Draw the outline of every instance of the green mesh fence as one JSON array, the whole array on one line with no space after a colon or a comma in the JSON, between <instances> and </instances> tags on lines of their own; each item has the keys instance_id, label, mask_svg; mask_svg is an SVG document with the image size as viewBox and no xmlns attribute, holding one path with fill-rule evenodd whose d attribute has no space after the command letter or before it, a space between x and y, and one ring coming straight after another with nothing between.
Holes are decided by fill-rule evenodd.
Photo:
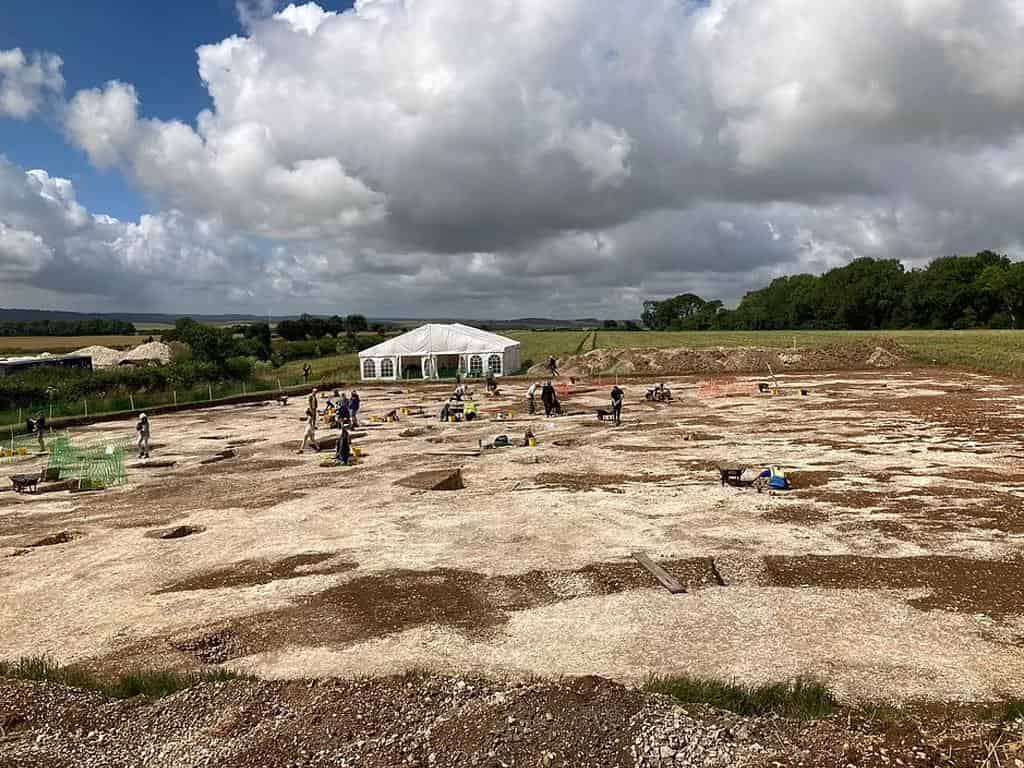
<instances>
[{"instance_id":1,"label":"green mesh fence","mask_svg":"<svg viewBox=\"0 0 1024 768\"><path fill-rule=\"evenodd\" d=\"M37 436L33 434L20 434L6 440L0 439L0 464L11 464L34 457L40 453L39 441ZM44 436L44 448L46 452L52 453L54 447L67 433L51 432Z\"/></svg>"},{"instance_id":2,"label":"green mesh fence","mask_svg":"<svg viewBox=\"0 0 1024 768\"><path fill-rule=\"evenodd\" d=\"M76 444L68 435L55 440L50 452L47 474L59 480L74 479L80 480L82 488L103 488L126 483L125 452L132 444L132 438L117 438L93 444Z\"/></svg>"}]
</instances>

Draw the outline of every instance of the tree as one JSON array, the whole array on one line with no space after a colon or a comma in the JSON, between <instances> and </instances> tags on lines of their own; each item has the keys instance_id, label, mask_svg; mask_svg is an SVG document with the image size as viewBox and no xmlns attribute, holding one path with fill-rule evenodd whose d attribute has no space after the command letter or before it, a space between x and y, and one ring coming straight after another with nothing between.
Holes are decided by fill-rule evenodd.
<instances>
[{"instance_id":1,"label":"tree","mask_svg":"<svg viewBox=\"0 0 1024 768\"><path fill-rule=\"evenodd\" d=\"M344 320L345 330L354 333L365 332L369 330L369 325L365 316L358 314L349 314Z\"/></svg>"},{"instance_id":2,"label":"tree","mask_svg":"<svg viewBox=\"0 0 1024 768\"><path fill-rule=\"evenodd\" d=\"M1016 330L1018 319L1024 312L1024 263L1016 263L991 265L982 272L980 281L984 288L992 294L1010 318L1010 327Z\"/></svg>"},{"instance_id":3,"label":"tree","mask_svg":"<svg viewBox=\"0 0 1024 768\"><path fill-rule=\"evenodd\" d=\"M610 319L604 321L602 327L605 329L613 330L618 328L618 324L616 320Z\"/></svg>"}]
</instances>

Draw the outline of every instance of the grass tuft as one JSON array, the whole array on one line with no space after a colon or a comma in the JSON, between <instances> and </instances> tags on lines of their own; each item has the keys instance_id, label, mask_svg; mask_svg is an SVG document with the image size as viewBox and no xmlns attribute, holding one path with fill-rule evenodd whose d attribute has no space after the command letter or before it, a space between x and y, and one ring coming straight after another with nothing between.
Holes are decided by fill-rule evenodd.
<instances>
[{"instance_id":1,"label":"grass tuft","mask_svg":"<svg viewBox=\"0 0 1024 768\"><path fill-rule=\"evenodd\" d=\"M111 679L103 678L73 665L61 665L48 656L21 657L13 662L0 662L0 678L49 682L75 688L99 692L109 697L123 699L141 695L150 698L161 698L203 683L222 682L238 679L256 679L249 676L241 675L225 669L206 670L198 672L183 673L165 670L136 670Z\"/></svg>"},{"instance_id":2,"label":"grass tuft","mask_svg":"<svg viewBox=\"0 0 1024 768\"><path fill-rule=\"evenodd\" d=\"M752 686L712 679L679 675L665 677L651 676L645 683L644 690L669 695L683 703L701 703L747 716L760 716L772 714L794 719L810 719L830 716L836 707L835 698L824 684L812 678L800 677L788 682Z\"/></svg>"},{"instance_id":3,"label":"grass tuft","mask_svg":"<svg viewBox=\"0 0 1024 768\"><path fill-rule=\"evenodd\" d=\"M1003 710L1002 719L1006 721L1012 721L1020 719L1024 719L1024 699L1011 699L1004 703Z\"/></svg>"}]
</instances>

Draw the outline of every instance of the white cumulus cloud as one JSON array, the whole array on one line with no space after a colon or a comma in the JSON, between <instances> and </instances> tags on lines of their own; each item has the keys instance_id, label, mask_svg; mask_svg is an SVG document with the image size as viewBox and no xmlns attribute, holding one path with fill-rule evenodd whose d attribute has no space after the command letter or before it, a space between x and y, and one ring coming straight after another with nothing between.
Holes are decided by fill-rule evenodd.
<instances>
[{"instance_id":1,"label":"white cumulus cloud","mask_svg":"<svg viewBox=\"0 0 1024 768\"><path fill-rule=\"evenodd\" d=\"M248 252L255 279L238 301L289 302L288 309L329 308L356 287L377 293L357 308L377 313L558 314L637 314L642 297L698 288L729 299L783 271L824 269L861 255L902 258L913 264L938 255L993 247L1020 252L1024 229L1024 8L1018 0L660 0L626 4L611 0L362 0L350 11L331 13L316 5L252 1L239 4L245 33L197 49L198 73L212 100L211 109L176 120L153 119L140 111L140 96L128 82L112 82L74 94L65 109L66 133L99 167L119 167L163 212L115 239L119 259L154 270L184 257L206 281L218 282L218 253ZM216 222L217 240L204 239L195 222Z\"/></svg>"},{"instance_id":2,"label":"white cumulus cloud","mask_svg":"<svg viewBox=\"0 0 1024 768\"><path fill-rule=\"evenodd\" d=\"M59 94L63 90L64 80L61 71L63 62L59 56L49 53L41 53L26 55L19 47L7 50L0 50L0 118L25 119L37 112L49 97Z\"/></svg>"}]
</instances>

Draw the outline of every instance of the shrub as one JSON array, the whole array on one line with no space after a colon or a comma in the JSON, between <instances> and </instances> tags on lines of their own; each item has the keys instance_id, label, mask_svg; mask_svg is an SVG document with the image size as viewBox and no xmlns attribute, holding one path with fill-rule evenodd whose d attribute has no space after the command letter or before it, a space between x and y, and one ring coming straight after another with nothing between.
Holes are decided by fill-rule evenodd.
<instances>
[{"instance_id":1,"label":"shrub","mask_svg":"<svg viewBox=\"0 0 1024 768\"><path fill-rule=\"evenodd\" d=\"M225 371L230 379L236 380L245 381L250 379L252 375L254 367L253 359L249 357L236 356L229 358L225 361Z\"/></svg>"}]
</instances>

